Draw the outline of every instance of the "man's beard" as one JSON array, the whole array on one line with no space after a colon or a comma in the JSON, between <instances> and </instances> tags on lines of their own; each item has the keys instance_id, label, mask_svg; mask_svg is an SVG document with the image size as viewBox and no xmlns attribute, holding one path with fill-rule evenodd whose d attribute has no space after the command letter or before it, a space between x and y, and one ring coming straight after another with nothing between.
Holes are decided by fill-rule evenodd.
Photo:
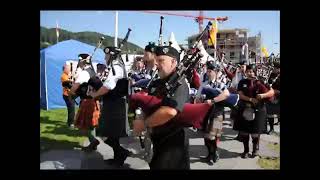
<instances>
[{"instance_id":1,"label":"man's beard","mask_svg":"<svg viewBox=\"0 0 320 180\"><path fill-rule=\"evenodd\" d=\"M160 79L163 79L167 76L163 73L165 72L162 72L158 71L158 77L159 75Z\"/></svg>"}]
</instances>

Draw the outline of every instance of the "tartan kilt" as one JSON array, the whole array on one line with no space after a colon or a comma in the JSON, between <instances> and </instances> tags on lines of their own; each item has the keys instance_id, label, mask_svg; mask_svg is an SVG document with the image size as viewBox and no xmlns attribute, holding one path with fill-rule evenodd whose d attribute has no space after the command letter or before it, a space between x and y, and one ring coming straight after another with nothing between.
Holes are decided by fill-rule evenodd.
<instances>
[{"instance_id":1,"label":"tartan kilt","mask_svg":"<svg viewBox=\"0 0 320 180\"><path fill-rule=\"evenodd\" d=\"M91 99L82 99L81 102L79 109L75 118L75 125L77 128L86 130L86 129L97 126L100 115L100 105L98 101Z\"/></svg>"}]
</instances>

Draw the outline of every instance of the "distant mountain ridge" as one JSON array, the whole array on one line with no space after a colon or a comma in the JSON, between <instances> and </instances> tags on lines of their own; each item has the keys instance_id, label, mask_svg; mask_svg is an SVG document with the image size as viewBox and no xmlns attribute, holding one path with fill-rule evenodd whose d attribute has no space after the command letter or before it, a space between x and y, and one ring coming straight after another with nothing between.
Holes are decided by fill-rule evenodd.
<instances>
[{"instance_id":1,"label":"distant mountain ridge","mask_svg":"<svg viewBox=\"0 0 320 180\"><path fill-rule=\"evenodd\" d=\"M105 39L102 44L102 48L108 46L113 46L114 44L114 37L95 32L88 31L80 32L71 32L63 29L59 29L59 41L63 41L72 39L95 46L96 46L100 38L103 36ZM51 28L41 27L40 25L40 49L42 49L52 45L56 44L56 30L55 28ZM144 50L144 49L135 44L130 42L130 36L127 45L129 54L130 53L143 54ZM122 48L125 53L126 51L126 46ZM118 38L118 42L120 42L124 39Z\"/></svg>"}]
</instances>

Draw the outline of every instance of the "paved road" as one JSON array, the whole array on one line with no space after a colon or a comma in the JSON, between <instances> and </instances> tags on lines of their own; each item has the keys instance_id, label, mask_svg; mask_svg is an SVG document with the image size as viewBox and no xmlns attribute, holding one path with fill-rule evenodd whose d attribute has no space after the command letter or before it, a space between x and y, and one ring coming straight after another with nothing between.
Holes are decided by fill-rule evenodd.
<instances>
[{"instance_id":1,"label":"paved road","mask_svg":"<svg viewBox=\"0 0 320 180\"><path fill-rule=\"evenodd\" d=\"M243 148L242 143L232 139L237 136L237 132L233 131L231 126L232 120L229 119L229 113L227 113L224 123L224 133L219 146L220 160L212 166L210 166L206 163L201 161L201 157L205 157L207 154L207 149L204 145L204 141L201 132L195 132L189 129L186 129L186 133L189 137L190 165L191 169L261 169L257 163L259 157L246 159L241 159L239 154L243 152ZM114 169L114 167L106 165L103 160L109 159L113 158L113 150L101 141L97 151L92 153L85 153L78 149L68 150L51 150L40 155L40 169ZM120 142L123 146L133 152L132 156L126 159L123 169L149 169L147 162L143 160L142 155L143 152L140 146L139 139L131 137L121 138ZM270 135L261 135L260 150L261 157L279 157L280 153L273 150L268 146L268 143L276 144L280 143L280 133L279 126L275 126L276 134ZM252 144L250 144L250 152L252 149ZM89 144L86 141L84 145Z\"/></svg>"}]
</instances>

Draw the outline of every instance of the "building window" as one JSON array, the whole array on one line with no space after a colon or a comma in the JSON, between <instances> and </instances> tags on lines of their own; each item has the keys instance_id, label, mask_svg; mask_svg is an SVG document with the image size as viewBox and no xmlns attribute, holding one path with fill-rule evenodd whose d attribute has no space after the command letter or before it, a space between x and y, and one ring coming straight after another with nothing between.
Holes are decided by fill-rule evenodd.
<instances>
[{"instance_id":1,"label":"building window","mask_svg":"<svg viewBox=\"0 0 320 180\"><path fill-rule=\"evenodd\" d=\"M235 52L230 52L230 58L235 58L234 55L235 57Z\"/></svg>"},{"instance_id":2,"label":"building window","mask_svg":"<svg viewBox=\"0 0 320 180\"><path fill-rule=\"evenodd\" d=\"M217 38L220 38L220 34L218 32L217 34Z\"/></svg>"}]
</instances>

